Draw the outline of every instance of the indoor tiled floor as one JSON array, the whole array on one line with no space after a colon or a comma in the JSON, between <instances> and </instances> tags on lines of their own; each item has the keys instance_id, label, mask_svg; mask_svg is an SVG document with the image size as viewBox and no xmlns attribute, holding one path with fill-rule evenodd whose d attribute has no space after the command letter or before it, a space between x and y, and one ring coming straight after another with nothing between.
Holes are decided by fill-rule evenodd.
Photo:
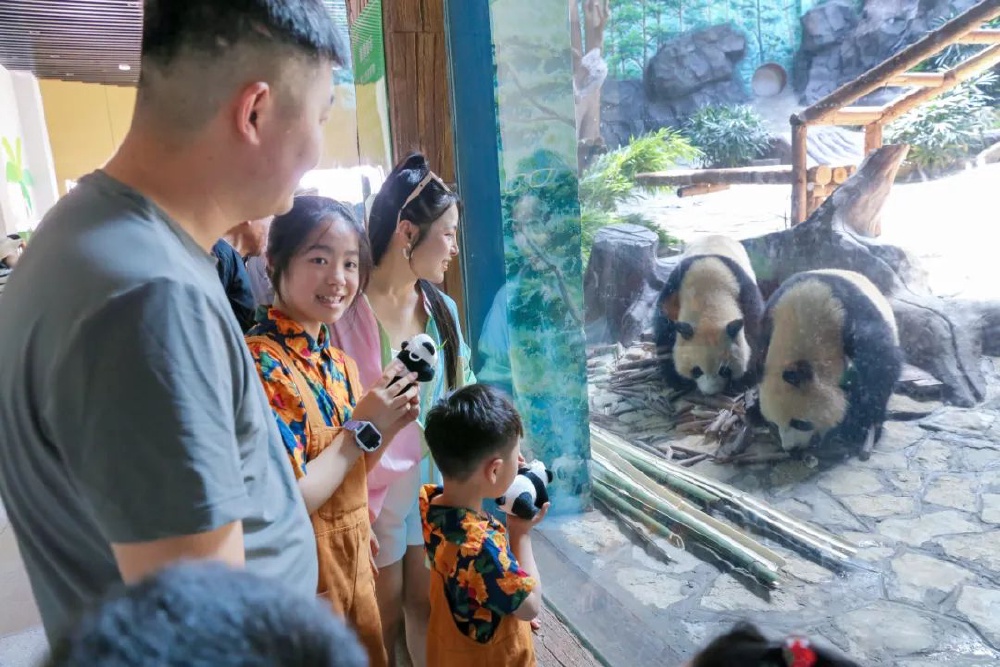
<instances>
[{"instance_id":1,"label":"indoor tiled floor","mask_svg":"<svg viewBox=\"0 0 1000 667\"><path fill-rule=\"evenodd\" d=\"M31 667L40 663L45 655L47 646L29 584L6 513L0 504L0 667Z\"/></svg>"}]
</instances>

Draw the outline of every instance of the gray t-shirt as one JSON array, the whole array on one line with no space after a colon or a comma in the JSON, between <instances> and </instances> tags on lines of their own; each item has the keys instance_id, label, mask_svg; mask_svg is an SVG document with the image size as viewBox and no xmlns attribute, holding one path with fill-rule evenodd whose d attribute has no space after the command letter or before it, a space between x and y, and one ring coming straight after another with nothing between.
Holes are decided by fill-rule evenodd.
<instances>
[{"instance_id":1,"label":"gray t-shirt","mask_svg":"<svg viewBox=\"0 0 1000 667\"><path fill-rule=\"evenodd\" d=\"M67 628L80 608L121 579L109 544L141 542L211 530L242 519L248 569L284 580L296 593L315 595L317 580L316 550L312 529L265 395L210 255L145 197L99 171L87 176L47 214L7 285L0 304L0 488L50 640Z\"/></svg>"}]
</instances>

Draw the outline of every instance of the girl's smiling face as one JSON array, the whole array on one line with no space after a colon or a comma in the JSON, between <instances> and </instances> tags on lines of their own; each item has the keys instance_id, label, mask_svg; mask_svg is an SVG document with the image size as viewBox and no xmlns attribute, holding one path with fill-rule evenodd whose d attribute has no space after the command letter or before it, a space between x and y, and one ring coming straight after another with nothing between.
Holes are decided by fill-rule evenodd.
<instances>
[{"instance_id":1,"label":"girl's smiling face","mask_svg":"<svg viewBox=\"0 0 1000 667\"><path fill-rule=\"evenodd\" d=\"M339 320L350 306L358 293L360 280L360 253L358 233L346 220L336 216L328 219L328 223L314 234L291 259L281 281L278 292L279 306L287 315L300 323L306 331L315 338L319 332L321 324L332 324Z\"/></svg>"}]
</instances>

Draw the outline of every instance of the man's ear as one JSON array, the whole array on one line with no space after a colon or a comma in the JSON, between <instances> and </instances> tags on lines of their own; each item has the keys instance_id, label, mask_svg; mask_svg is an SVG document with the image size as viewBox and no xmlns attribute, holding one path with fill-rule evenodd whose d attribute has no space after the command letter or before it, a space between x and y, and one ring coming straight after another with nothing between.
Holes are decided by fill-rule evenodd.
<instances>
[{"instance_id":1,"label":"man's ear","mask_svg":"<svg viewBox=\"0 0 1000 667\"><path fill-rule=\"evenodd\" d=\"M246 141L255 146L261 144L261 127L269 118L269 114L273 112L273 99L269 85L264 82L254 82L244 87L240 92L237 100L236 113L236 122L238 134Z\"/></svg>"},{"instance_id":2,"label":"man's ear","mask_svg":"<svg viewBox=\"0 0 1000 667\"><path fill-rule=\"evenodd\" d=\"M485 472L487 479L490 484L495 484L498 480L500 471L503 465L503 459L498 457L489 460L486 465Z\"/></svg>"}]
</instances>

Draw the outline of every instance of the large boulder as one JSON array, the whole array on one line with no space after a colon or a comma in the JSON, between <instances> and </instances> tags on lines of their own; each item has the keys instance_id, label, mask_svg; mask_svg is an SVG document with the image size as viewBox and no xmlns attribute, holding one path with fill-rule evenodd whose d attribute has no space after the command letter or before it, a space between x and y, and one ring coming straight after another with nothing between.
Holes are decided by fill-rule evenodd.
<instances>
[{"instance_id":1,"label":"large boulder","mask_svg":"<svg viewBox=\"0 0 1000 667\"><path fill-rule=\"evenodd\" d=\"M686 33L664 44L646 65L643 82L647 101L645 123L648 129L677 125L700 108L707 105L734 104L746 101L748 97L745 86L739 75L738 64L746 54L746 37L729 23L714 26Z\"/></svg>"},{"instance_id":2,"label":"large boulder","mask_svg":"<svg viewBox=\"0 0 1000 667\"><path fill-rule=\"evenodd\" d=\"M801 46L796 58L794 84L801 95L803 104L811 104L919 39L949 17L970 8L978 0L864 0L859 13L853 0L830 0L806 12L802 19L803 34ZM879 104L896 96L900 91L891 89L877 92L861 103Z\"/></svg>"},{"instance_id":3,"label":"large boulder","mask_svg":"<svg viewBox=\"0 0 1000 667\"><path fill-rule=\"evenodd\" d=\"M709 84L731 80L736 74L736 65L744 57L746 50L746 37L731 25L722 24L684 34L664 44L646 66L644 78L648 97L652 100L662 101L679 99L695 93Z\"/></svg>"}]
</instances>

